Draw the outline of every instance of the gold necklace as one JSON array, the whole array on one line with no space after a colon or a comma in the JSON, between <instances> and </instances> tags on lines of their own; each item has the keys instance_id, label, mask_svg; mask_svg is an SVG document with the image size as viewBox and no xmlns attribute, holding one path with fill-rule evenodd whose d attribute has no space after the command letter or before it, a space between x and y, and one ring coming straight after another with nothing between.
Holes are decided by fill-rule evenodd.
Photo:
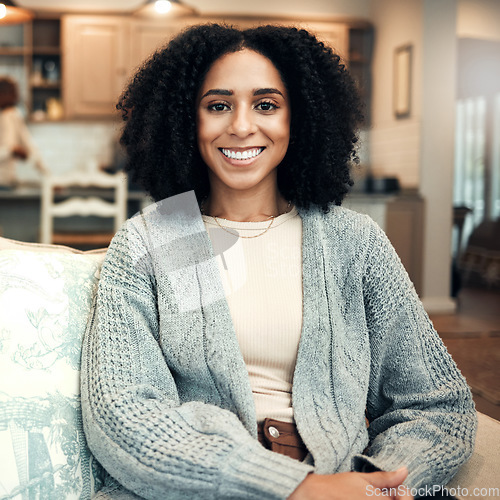
<instances>
[{"instance_id":1,"label":"gold necklace","mask_svg":"<svg viewBox=\"0 0 500 500\"><path fill-rule=\"evenodd\" d=\"M204 208L204 199L200 206L201 211L202 215L207 215L213 218L218 226L225 231L234 236L238 236L238 237L247 239L254 238L264 235L271 227L275 219L280 216L288 212L291 206L291 201L289 201L286 210L282 213L277 216L272 215L267 218L271 220L268 226L264 230L264 231L256 235L248 236L243 236L236 232L236 233L230 230L226 227L221 224L218 217L209 215L205 213ZM260 222L265 222L263 221L257 221Z\"/></svg>"},{"instance_id":2,"label":"gold necklace","mask_svg":"<svg viewBox=\"0 0 500 500\"><path fill-rule=\"evenodd\" d=\"M275 220L275 216L270 216L271 220L269 224L264 230L264 231L256 235L249 236L245 236L238 234L240 233L235 233L227 228L227 227L221 225L218 219L219 218L215 216L211 216L215 221L220 228L234 236L238 236L238 237L247 239L254 238L264 235L270 228Z\"/></svg>"}]
</instances>

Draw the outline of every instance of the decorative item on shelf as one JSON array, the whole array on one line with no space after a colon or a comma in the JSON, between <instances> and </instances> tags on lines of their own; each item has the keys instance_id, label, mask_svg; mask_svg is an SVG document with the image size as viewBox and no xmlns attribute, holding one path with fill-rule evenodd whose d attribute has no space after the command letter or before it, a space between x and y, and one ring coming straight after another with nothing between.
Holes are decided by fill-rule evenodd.
<instances>
[{"instance_id":1,"label":"decorative item on shelf","mask_svg":"<svg viewBox=\"0 0 500 500\"><path fill-rule=\"evenodd\" d=\"M401 186L398 178L394 177L383 177L374 175L371 169L369 168L364 175L355 180L355 183L352 192L369 194L376 194L380 195L395 194L400 192Z\"/></svg>"},{"instance_id":2,"label":"decorative item on shelf","mask_svg":"<svg viewBox=\"0 0 500 500\"><path fill-rule=\"evenodd\" d=\"M57 98L50 98L46 100L47 118L52 121L62 120L64 116L64 111L61 100Z\"/></svg>"},{"instance_id":3,"label":"decorative item on shelf","mask_svg":"<svg viewBox=\"0 0 500 500\"><path fill-rule=\"evenodd\" d=\"M34 59L31 77L31 84L35 86L38 86L43 84L44 83L43 72L43 61L40 59Z\"/></svg>"},{"instance_id":4,"label":"decorative item on shelf","mask_svg":"<svg viewBox=\"0 0 500 500\"><path fill-rule=\"evenodd\" d=\"M158 18L170 16L174 17L179 16L197 15L197 11L193 8L186 5L179 0L146 0L134 13L135 15L149 17L154 17Z\"/></svg>"},{"instance_id":5,"label":"decorative item on shelf","mask_svg":"<svg viewBox=\"0 0 500 500\"><path fill-rule=\"evenodd\" d=\"M47 60L44 64L44 73L46 82L54 84L59 82L60 74L59 68L57 63L53 60Z\"/></svg>"},{"instance_id":6,"label":"decorative item on shelf","mask_svg":"<svg viewBox=\"0 0 500 500\"><path fill-rule=\"evenodd\" d=\"M13 1L9 0L0 0L0 25L15 24L20 24L28 22L33 19L34 15L30 10L17 6Z\"/></svg>"}]
</instances>

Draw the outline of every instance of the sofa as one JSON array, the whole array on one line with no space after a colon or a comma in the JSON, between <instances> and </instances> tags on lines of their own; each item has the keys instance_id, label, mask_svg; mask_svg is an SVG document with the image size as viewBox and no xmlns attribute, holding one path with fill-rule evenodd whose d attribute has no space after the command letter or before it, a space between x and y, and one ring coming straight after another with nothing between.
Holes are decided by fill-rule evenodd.
<instances>
[{"instance_id":1,"label":"sofa","mask_svg":"<svg viewBox=\"0 0 500 500\"><path fill-rule=\"evenodd\" d=\"M58 500L91 498L102 486L103 471L86 446L81 419L79 388L79 375L81 342L92 300L95 293L105 250L84 252L61 246L26 243L0 238L0 500L43 499ZM500 498L500 423L480 413L478 435L474 456L462 468L448 486L458 498Z\"/></svg>"}]
</instances>

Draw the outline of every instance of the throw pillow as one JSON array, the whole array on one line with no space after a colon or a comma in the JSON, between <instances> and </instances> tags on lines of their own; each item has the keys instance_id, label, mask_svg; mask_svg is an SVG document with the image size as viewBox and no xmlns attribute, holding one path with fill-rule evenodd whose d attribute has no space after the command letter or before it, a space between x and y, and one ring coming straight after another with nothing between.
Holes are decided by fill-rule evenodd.
<instances>
[{"instance_id":1,"label":"throw pillow","mask_svg":"<svg viewBox=\"0 0 500 500\"><path fill-rule=\"evenodd\" d=\"M104 252L83 253L57 247L21 244L3 239L0 245L0 288L0 499L42 498L63 500L76 499L89 499L101 486L102 470L87 448L81 421L79 378L81 343L96 286Z\"/></svg>"}]
</instances>

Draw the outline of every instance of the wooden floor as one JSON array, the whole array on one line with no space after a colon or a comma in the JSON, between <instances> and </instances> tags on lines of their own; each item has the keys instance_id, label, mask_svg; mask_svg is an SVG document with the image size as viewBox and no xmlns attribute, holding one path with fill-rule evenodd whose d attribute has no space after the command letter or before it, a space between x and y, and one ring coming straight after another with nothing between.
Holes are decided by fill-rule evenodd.
<instances>
[{"instance_id":1,"label":"wooden floor","mask_svg":"<svg viewBox=\"0 0 500 500\"><path fill-rule=\"evenodd\" d=\"M482 412L500 421L500 290L492 291L481 288L465 288L460 291L458 298L458 308L456 314L450 315L435 315L431 317L435 327L472 389L477 409Z\"/></svg>"}]
</instances>

